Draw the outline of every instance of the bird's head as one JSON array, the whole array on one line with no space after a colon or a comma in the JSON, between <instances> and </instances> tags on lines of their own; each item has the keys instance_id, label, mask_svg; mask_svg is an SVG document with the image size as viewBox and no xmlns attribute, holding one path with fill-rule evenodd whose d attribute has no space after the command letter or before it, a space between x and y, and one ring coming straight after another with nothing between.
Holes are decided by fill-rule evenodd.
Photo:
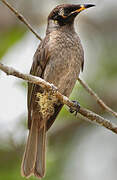
<instances>
[{"instance_id":1,"label":"bird's head","mask_svg":"<svg viewBox=\"0 0 117 180\"><path fill-rule=\"evenodd\" d=\"M90 4L81 4L83 5L79 4L78 5L68 4L61 4L63 5L59 5L52 10L48 17L48 22L52 22L53 26L55 23L55 26L63 26L69 24L73 24L75 17L82 11L88 8L95 6L96 5Z\"/></svg>"}]
</instances>

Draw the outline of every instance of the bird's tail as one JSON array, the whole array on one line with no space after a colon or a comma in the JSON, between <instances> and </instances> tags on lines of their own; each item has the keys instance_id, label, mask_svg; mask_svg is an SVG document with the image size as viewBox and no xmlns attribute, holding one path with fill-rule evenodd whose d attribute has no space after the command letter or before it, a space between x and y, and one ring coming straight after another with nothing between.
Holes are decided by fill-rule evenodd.
<instances>
[{"instance_id":1,"label":"bird's tail","mask_svg":"<svg viewBox=\"0 0 117 180\"><path fill-rule=\"evenodd\" d=\"M29 130L29 134L27 143L26 148L25 150L23 159L21 168L21 172L22 176L29 177L34 174L36 176L39 178L42 178L44 176L45 170L45 149L46 131L46 125L42 126L44 127L40 129L39 126L39 120L35 119L32 120L31 129Z\"/></svg>"}]
</instances>

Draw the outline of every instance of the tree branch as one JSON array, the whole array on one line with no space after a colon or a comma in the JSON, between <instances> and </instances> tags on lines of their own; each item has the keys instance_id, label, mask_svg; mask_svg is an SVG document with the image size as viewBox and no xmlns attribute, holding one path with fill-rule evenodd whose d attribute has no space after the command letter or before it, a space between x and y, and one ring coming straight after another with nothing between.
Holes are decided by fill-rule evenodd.
<instances>
[{"instance_id":1,"label":"tree branch","mask_svg":"<svg viewBox=\"0 0 117 180\"><path fill-rule=\"evenodd\" d=\"M78 79L78 80L80 83L84 88L97 102L104 110L117 118L117 112L114 111L103 102L105 101L102 101L102 99L88 86L84 81L79 78Z\"/></svg>"},{"instance_id":2,"label":"tree branch","mask_svg":"<svg viewBox=\"0 0 117 180\"><path fill-rule=\"evenodd\" d=\"M61 102L62 103L67 105L68 107L74 109L72 110L77 110L77 106L70 100L65 96L60 93L54 85L49 83L42 79L38 77L33 76L28 74L24 74L20 72L19 72L13 68L2 64L1 62L0 64L0 69L8 75L16 76L17 77L30 82L41 86L45 89L52 92L54 96L56 96ZM95 122L100 125L108 129L117 134L117 125L116 125L108 120L103 118L103 117L100 116L93 112L92 112L89 110L82 107L81 107L79 111L80 114L87 118L91 121Z\"/></svg>"},{"instance_id":3,"label":"tree branch","mask_svg":"<svg viewBox=\"0 0 117 180\"><path fill-rule=\"evenodd\" d=\"M31 26L23 16L18 12L17 11L16 9L12 7L9 3L4 0L0 0L14 13L19 20L23 22L34 35L41 41L42 40L40 36L35 32Z\"/></svg>"}]
</instances>

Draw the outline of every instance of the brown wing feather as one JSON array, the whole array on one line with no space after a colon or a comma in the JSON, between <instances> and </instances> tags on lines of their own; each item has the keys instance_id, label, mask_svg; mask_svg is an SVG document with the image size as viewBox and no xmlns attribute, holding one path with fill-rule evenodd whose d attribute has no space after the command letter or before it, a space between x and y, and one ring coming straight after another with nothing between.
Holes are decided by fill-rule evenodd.
<instances>
[{"instance_id":1,"label":"brown wing feather","mask_svg":"<svg viewBox=\"0 0 117 180\"><path fill-rule=\"evenodd\" d=\"M46 129L47 127L47 130L51 127L55 120L58 114L62 108L63 106L63 104L59 104L61 105L56 105L54 112L54 114L48 119Z\"/></svg>"},{"instance_id":2,"label":"brown wing feather","mask_svg":"<svg viewBox=\"0 0 117 180\"><path fill-rule=\"evenodd\" d=\"M44 45L47 44L48 38L46 37L40 44L34 56L34 58L33 63L31 68L30 73L31 74L35 76L41 77L42 78L46 65L49 59L49 54L47 46ZM32 120L31 113L31 107L32 101L34 96L33 95L35 91L35 89L37 85L31 84L33 83L28 83L28 97L27 101L28 105L28 127L30 130L31 124L31 118Z\"/></svg>"},{"instance_id":3,"label":"brown wing feather","mask_svg":"<svg viewBox=\"0 0 117 180\"><path fill-rule=\"evenodd\" d=\"M50 54L48 50L48 47L46 45L48 41L49 37L47 35L46 37L40 44L36 52L35 53L33 62L30 72L30 74L43 78L44 71L46 67L46 65L49 60ZM34 98L34 94L36 90L36 88L39 88L39 86L37 87L38 86L31 83L28 83L28 101L27 99L28 103L28 126L29 130L31 127L31 123L32 119L31 114L31 106L33 103ZM47 124L47 130L49 129L55 120L58 114L63 106L64 105L59 103L59 105L56 105L55 108L54 114L48 119Z\"/></svg>"}]
</instances>

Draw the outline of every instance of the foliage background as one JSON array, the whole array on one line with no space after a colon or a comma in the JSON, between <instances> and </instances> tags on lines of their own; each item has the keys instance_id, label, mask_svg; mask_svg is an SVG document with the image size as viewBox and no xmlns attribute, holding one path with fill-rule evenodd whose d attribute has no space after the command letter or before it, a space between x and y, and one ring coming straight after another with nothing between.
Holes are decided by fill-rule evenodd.
<instances>
[{"instance_id":1,"label":"foliage background","mask_svg":"<svg viewBox=\"0 0 117 180\"><path fill-rule=\"evenodd\" d=\"M22 0L17 1L9 0L12 5L17 8L37 31L41 37L44 37L45 33L47 17L52 8L61 3L92 3L96 4L96 7L83 12L77 17L75 25L81 39L85 53L85 66L84 71L81 76L100 96L104 101L116 111L117 111L117 19L117 1L115 0L90 0L85 1L67 0L61 1L63 0L32 0L28 1ZM66 106L62 110L53 126L48 133L47 150L47 172L44 179L47 180L73 180L83 180L116 180L117 164L117 136L109 131L83 120L81 116L78 120L66 110ZM0 180L23 180L20 174L20 167L27 135L28 132L26 123L27 117L26 97L27 85L24 81L11 77L7 77L4 73L0 72ZM12 66L20 71L28 73L32 62L33 55L39 43L39 41L5 6L0 1L0 61L4 63ZM71 99L79 100L82 105L100 114L116 123L116 119L111 117L100 108L97 104L77 82L76 85L71 96ZM29 179L35 180L36 178L33 177Z\"/></svg>"}]
</instances>

